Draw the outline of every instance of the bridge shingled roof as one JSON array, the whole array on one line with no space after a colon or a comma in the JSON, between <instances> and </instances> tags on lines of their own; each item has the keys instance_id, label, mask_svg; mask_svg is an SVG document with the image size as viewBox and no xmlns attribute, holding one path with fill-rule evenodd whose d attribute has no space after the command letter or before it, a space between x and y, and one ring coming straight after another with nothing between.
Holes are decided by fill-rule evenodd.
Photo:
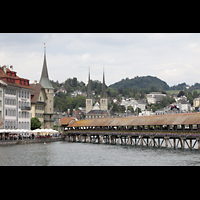
<instances>
[{"instance_id":1,"label":"bridge shingled roof","mask_svg":"<svg viewBox=\"0 0 200 200\"><path fill-rule=\"evenodd\" d=\"M90 119L77 121L73 121L68 127L78 127L97 126L128 126L155 125L187 125L192 124L192 125L196 124L200 124L200 113L183 113L179 114L159 115L158 115L129 117L117 118L110 118Z\"/></svg>"}]
</instances>

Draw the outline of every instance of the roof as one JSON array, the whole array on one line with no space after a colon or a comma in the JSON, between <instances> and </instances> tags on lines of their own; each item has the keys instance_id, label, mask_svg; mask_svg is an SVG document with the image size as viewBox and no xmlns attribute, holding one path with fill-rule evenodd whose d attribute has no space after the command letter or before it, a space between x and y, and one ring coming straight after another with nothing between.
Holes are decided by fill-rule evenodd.
<instances>
[{"instance_id":1,"label":"roof","mask_svg":"<svg viewBox=\"0 0 200 200\"><path fill-rule=\"evenodd\" d=\"M90 74L90 70L89 72L88 82L87 89L87 99L92 99L93 95L92 97L91 85Z\"/></svg>"},{"instance_id":2,"label":"roof","mask_svg":"<svg viewBox=\"0 0 200 200\"><path fill-rule=\"evenodd\" d=\"M131 117L115 118L107 118L93 119L76 121L70 124L68 127L72 127L91 126L132 126L151 125L181 125L196 124L200 124L200 113L183 113L179 114L160 115L142 116Z\"/></svg>"},{"instance_id":3,"label":"roof","mask_svg":"<svg viewBox=\"0 0 200 200\"><path fill-rule=\"evenodd\" d=\"M106 90L105 81L104 70L103 72L103 82L102 87L101 98L105 99L106 98L107 98Z\"/></svg>"},{"instance_id":4,"label":"roof","mask_svg":"<svg viewBox=\"0 0 200 200\"><path fill-rule=\"evenodd\" d=\"M101 110L91 110L86 114L89 115L87 114L91 115L92 113L92 115L97 114L102 114L106 113L107 115L107 111Z\"/></svg>"},{"instance_id":5,"label":"roof","mask_svg":"<svg viewBox=\"0 0 200 200\"><path fill-rule=\"evenodd\" d=\"M76 118L70 117L63 117L62 119L61 117L60 123L61 127L63 125L67 125L76 120L74 119Z\"/></svg>"},{"instance_id":6,"label":"roof","mask_svg":"<svg viewBox=\"0 0 200 200\"><path fill-rule=\"evenodd\" d=\"M38 84L30 84L30 86L34 89L31 93L31 96L33 96L31 100L31 103L36 103L39 97L41 89L42 90L44 90L44 93L47 100L47 98L46 93L44 88L43 88L41 84L37 83Z\"/></svg>"},{"instance_id":7,"label":"roof","mask_svg":"<svg viewBox=\"0 0 200 200\"><path fill-rule=\"evenodd\" d=\"M44 59L42 72L41 77L39 83L46 89L53 89L53 88L48 76L47 64L46 59L46 52L44 52Z\"/></svg>"},{"instance_id":8,"label":"roof","mask_svg":"<svg viewBox=\"0 0 200 200\"><path fill-rule=\"evenodd\" d=\"M3 69L3 67L0 67L0 78L6 85L11 86L24 88L32 90L34 89L29 85L29 79L21 78L18 76L17 76L15 71L11 71L10 69L6 68L6 73ZM20 80L27 83L24 83L27 85L21 84L20 85ZM6 67L5 65L4 67Z\"/></svg>"}]
</instances>

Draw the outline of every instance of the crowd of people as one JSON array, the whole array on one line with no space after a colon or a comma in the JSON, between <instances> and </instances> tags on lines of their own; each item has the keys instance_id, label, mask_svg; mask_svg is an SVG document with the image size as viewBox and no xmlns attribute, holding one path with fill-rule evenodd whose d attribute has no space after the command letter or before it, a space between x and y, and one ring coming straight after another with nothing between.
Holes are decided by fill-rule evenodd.
<instances>
[{"instance_id":1,"label":"crowd of people","mask_svg":"<svg viewBox=\"0 0 200 200\"><path fill-rule=\"evenodd\" d=\"M17 140L32 139L40 139L47 138L51 138L52 136L48 134L49 135L38 135L32 134L28 135L14 134L0 134L0 141L5 140ZM54 137L60 137L60 134L54 134Z\"/></svg>"}]
</instances>

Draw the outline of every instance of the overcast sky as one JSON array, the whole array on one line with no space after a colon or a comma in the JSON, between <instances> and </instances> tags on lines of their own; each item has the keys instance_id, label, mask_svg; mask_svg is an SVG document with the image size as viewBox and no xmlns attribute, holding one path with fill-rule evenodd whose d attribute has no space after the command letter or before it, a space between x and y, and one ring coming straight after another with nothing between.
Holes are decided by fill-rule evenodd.
<instances>
[{"instance_id":1,"label":"overcast sky","mask_svg":"<svg viewBox=\"0 0 200 200\"><path fill-rule=\"evenodd\" d=\"M88 68L90 65L91 77L92 80L98 80L102 82L103 66L105 69L105 76L106 84L109 85L119 81L124 78L133 78L136 76L148 76L146 75L156 76L163 80L171 86L176 84L185 82L190 85L200 81L200 33L148 33L68 33L0 33L0 65L13 65L14 70L20 77L27 78L33 83L34 80L39 81L42 72L44 48L44 43L46 43L47 59L47 65L50 79L56 81L62 82L69 78L77 77L79 81L88 82Z\"/></svg>"}]
</instances>

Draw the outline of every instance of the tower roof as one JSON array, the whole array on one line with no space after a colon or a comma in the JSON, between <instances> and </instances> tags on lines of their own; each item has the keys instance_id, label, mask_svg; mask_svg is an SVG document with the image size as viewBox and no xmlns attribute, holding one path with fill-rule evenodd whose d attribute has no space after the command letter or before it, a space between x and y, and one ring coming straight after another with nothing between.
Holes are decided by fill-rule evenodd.
<instances>
[{"instance_id":1,"label":"tower roof","mask_svg":"<svg viewBox=\"0 0 200 200\"><path fill-rule=\"evenodd\" d=\"M103 71L103 83L102 87L101 98L107 98L106 89L105 82L104 69Z\"/></svg>"},{"instance_id":2,"label":"tower roof","mask_svg":"<svg viewBox=\"0 0 200 200\"><path fill-rule=\"evenodd\" d=\"M88 82L87 89L87 99L92 99L92 95L91 86L90 73L90 69L89 72Z\"/></svg>"},{"instance_id":3,"label":"tower roof","mask_svg":"<svg viewBox=\"0 0 200 200\"><path fill-rule=\"evenodd\" d=\"M42 72L41 77L39 83L46 89L53 89L52 85L49 79L47 67L46 56L46 47L44 47L44 59Z\"/></svg>"}]
</instances>

